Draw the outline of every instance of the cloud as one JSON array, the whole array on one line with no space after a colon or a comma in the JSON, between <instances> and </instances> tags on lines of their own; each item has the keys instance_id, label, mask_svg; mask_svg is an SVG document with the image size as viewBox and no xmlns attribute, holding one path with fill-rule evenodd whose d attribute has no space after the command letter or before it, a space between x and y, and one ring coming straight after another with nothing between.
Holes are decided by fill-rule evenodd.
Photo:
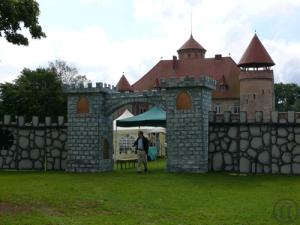
<instances>
[{"instance_id":1,"label":"cloud","mask_svg":"<svg viewBox=\"0 0 300 225\"><path fill-rule=\"evenodd\" d=\"M299 82L300 72L299 66L300 54L300 41L296 40L292 42L285 39L285 28L294 12L299 11L300 1L288 0L242 1L228 0L224 1L202 0L132 0L133 19L139 26L149 28L148 35L139 35L122 38L122 33L118 34L120 38L112 37L110 33L99 25L80 28L76 30L53 28L46 30L47 38L40 40L30 40L30 47L17 46L7 43L4 39L0 39L0 82L13 80L24 67L35 68L39 66L46 66L48 62L57 59L65 60L78 68L81 74L87 75L89 79L95 82L104 82L116 84L124 71L130 83L134 83L156 64L161 58L170 59L176 54L176 50L188 39L190 32L190 15L193 11L193 35L207 50L207 58L219 53L226 55L230 54L237 63L251 39L257 26L264 22L265 28L258 30L258 35L275 62L274 72L276 81L289 82ZM99 4L103 6L110 5L114 0L77 0L87 4ZM268 27L274 27L275 31L270 31ZM280 29L275 29L277 25Z\"/></svg>"},{"instance_id":2,"label":"cloud","mask_svg":"<svg viewBox=\"0 0 300 225\"><path fill-rule=\"evenodd\" d=\"M111 0L79 0L79 2L86 4L95 4L99 6L110 6L112 2Z\"/></svg>"},{"instance_id":3,"label":"cloud","mask_svg":"<svg viewBox=\"0 0 300 225\"><path fill-rule=\"evenodd\" d=\"M158 61L160 57L156 52L157 50L156 45L162 44L161 39L134 39L122 41L115 41L109 40L105 31L99 26L93 26L76 31L69 31L57 29L47 31L47 38L40 40L30 40L30 47L12 45L4 40L0 40L1 49L0 56L1 61L0 64L0 82L11 81L15 78L24 67L34 69L40 66L47 66L49 61L60 59L64 60L78 68L80 73L86 75L91 80L95 82L106 82L115 85L120 78L123 71L127 75L131 83L137 80L147 69L148 65L152 65ZM150 57L157 55L157 57Z\"/></svg>"},{"instance_id":4,"label":"cloud","mask_svg":"<svg viewBox=\"0 0 300 225\"><path fill-rule=\"evenodd\" d=\"M218 52L224 55L230 54L235 61L238 62L254 34L255 29L259 28L258 35L270 54L276 62L276 66L274 67L275 81L294 82L300 83L300 66L296 66L300 58L300 53L299 48L300 42L299 38L296 42L290 42L281 40L284 35L291 33L287 29L289 22L295 14L300 18L298 14L300 7L300 1L294 0L281 1L277 0L270 0L262 1L258 0L248 1L242 1L228 0L224 1L210 0L194 1L196 0L155 0L151 1L145 0L134 0L135 15L136 19L145 22L151 21L159 27L160 35L167 38L176 48L175 42L179 43L180 39L182 44L188 37L190 30L190 17L191 11L193 16L193 35L207 51L207 56L211 57Z\"/></svg>"}]
</instances>

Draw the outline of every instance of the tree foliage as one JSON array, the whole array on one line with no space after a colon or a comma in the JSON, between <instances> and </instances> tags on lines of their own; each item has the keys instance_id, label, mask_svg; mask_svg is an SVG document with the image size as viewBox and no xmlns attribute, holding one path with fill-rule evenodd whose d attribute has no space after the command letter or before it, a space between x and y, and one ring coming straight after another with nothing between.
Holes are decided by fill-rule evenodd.
<instances>
[{"instance_id":1,"label":"tree foliage","mask_svg":"<svg viewBox=\"0 0 300 225\"><path fill-rule=\"evenodd\" d=\"M33 116L39 116L42 118L46 116L56 117L60 115L66 116L67 112L67 100L66 96L63 92L63 84L72 84L79 85L79 83L88 81L86 77L78 74L78 70L74 67L70 66L63 60L57 60L53 62L50 62L48 68L39 68L35 70L24 69L16 80L11 83L8 82L0 84L0 114L2 115L6 114L15 115L24 115L29 119Z\"/></svg>"},{"instance_id":2,"label":"tree foliage","mask_svg":"<svg viewBox=\"0 0 300 225\"><path fill-rule=\"evenodd\" d=\"M65 84L72 85L73 83L76 87L77 86L82 83L87 82L89 82L85 75L79 75L78 72L77 68L69 65L65 62L67 61L60 60L56 60L53 62L49 62L49 69L56 73L64 85Z\"/></svg>"},{"instance_id":3,"label":"tree foliage","mask_svg":"<svg viewBox=\"0 0 300 225\"><path fill-rule=\"evenodd\" d=\"M284 112L291 110L296 111L300 111L300 88L297 84L293 83L288 84L278 83L276 84L275 85L275 104L276 110Z\"/></svg>"},{"instance_id":4,"label":"tree foliage","mask_svg":"<svg viewBox=\"0 0 300 225\"><path fill-rule=\"evenodd\" d=\"M0 0L0 37L5 37L8 42L19 45L28 45L28 38L23 35L25 34L20 33L23 28L28 29L30 34L32 38L37 39L41 38L46 36L38 22L38 17L40 13L39 8L39 4L34 0Z\"/></svg>"},{"instance_id":5,"label":"tree foliage","mask_svg":"<svg viewBox=\"0 0 300 225\"><path fill-rule=\"evenodd\" d=\"M0 84L1 98L1 109L2 113L14 115L23 115L29 118L35 115L40 117L51 116L55 117L61 115L66 115L66 97L63 93L62 87L62 83L57 74L52 71L48 69L39 68L35 70L25 69L22 71L20 76L16 79L14 83L8 83Z\"/></svg>"}]
</instances>

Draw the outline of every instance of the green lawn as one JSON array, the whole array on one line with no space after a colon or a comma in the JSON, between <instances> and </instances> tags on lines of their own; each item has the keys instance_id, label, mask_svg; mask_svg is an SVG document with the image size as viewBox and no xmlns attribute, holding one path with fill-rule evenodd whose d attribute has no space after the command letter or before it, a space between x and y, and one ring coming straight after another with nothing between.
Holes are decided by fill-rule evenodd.
<instances>
[{"instance_id":1,"label":"green lawn","mask_svg":"<svg viewBox=\"0 0 300 225\"><path fill-rule=\"evenodd\" d=\"M263 175L239 176L222 173L194 174L172 174L165 172L165 161L150 162L150 172L146 174L138 174L133 170L118 170L111 172L92 174L76 174L61 172L0 172L0 224L8 225L13 224L43 225L50 224L130 224L191 224L220 225L251 225L258 224L265 225L280 224L273 218L273 206L279 199L293 199L300 205L300 177ZM300 224L299 219L292 224Z\"/></svg>"}]
</instances>

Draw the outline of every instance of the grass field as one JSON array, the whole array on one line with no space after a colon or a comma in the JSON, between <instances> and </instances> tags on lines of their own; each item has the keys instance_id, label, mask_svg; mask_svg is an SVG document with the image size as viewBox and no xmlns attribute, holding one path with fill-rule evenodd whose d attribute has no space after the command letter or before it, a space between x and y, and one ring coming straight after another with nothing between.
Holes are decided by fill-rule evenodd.
<instances>
[{"instance_id":1,"label":"grass field","mask_svg":"<svg viewBox=\"0 0 300 225\"><path fill-rule=\"evenodd\" d=\"M44 225L49 224L119 224L174 224L237 225L271 225L280 223L273 216L273 206L279 199L294 199L300 206L300 178L295 176L249 175L232 175L224 173L192 174L172 174L165 172L165 165L163 161L150 162L150 172L146 174L137 174L134 169L120 170L111 172L92 174L74 174L62 172L0 172L0 224L8 225L13 224ZM292 224L300 224L299 219Z\"/></svg>"}]
</instances>

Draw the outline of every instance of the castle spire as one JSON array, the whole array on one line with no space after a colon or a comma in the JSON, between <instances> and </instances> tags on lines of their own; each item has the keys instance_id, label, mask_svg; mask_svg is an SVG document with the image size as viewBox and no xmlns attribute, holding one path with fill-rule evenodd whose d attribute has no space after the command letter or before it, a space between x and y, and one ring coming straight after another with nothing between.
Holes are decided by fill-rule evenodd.
<instances>
[{"instance_id":1,"label":"castle spire","mask_svg":"<svg viewBox=\"0 0 300 225\"><path fill-rule=\"evenodd\" d=\"M241 68L246 68L253 67L251 68L270 67L275 65L275 64L265 48L259 39L256 33L255 33L250 43L239 62L238 66L243 67Z\"/></svg>"},{"instance_id":2,"label":"castle spire","mask_svg":"<svg viewBox=\"0 0 300 225\"><path fill-rule=\"evenodd\" d=\"M116 86L118 91L120 92L124 92L127 91L132 92L133 90L127 79L124 74L124 71L122 75L122 76Z\"/></svg>"},{"instance_id":3,"label":"castle spire","mask_svg":"<svg viewBox=\"0 0 300 225\"><path fill-rule=\"evenodd\" d=\"M192 32L190 36L190 37L181 47L178 51L179 59L188 59L203 58L205 57L205 53L206 51L193 37Z\"/></svg>"}]
</instances>

